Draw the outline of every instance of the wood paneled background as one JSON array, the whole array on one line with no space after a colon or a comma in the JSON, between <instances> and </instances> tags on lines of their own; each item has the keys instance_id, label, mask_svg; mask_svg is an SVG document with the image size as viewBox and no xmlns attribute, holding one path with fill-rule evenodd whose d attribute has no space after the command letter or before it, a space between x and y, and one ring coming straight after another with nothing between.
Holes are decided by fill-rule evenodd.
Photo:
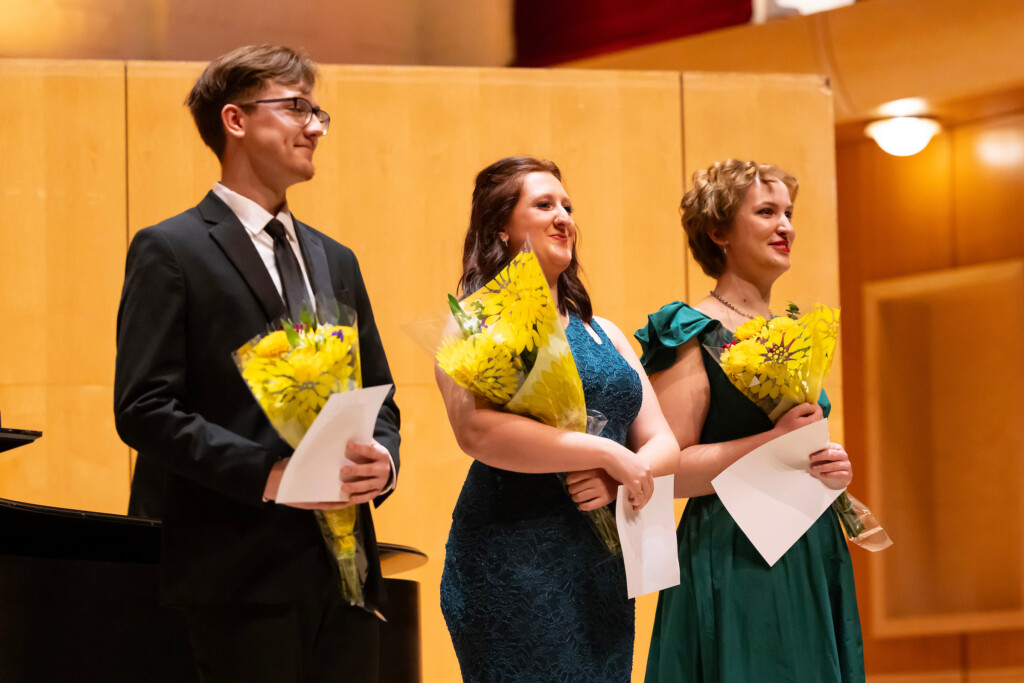
<instances>
[{"instance_id":1,"label":"wood paneled background","mask_svg":"<svg viewBox=\"0 0 1024 683\"><path fill-rule=\"evenodd\" d=\"M470 461L455 445L432 377L431 358L404 328L443 315L445 294L455 288L475 172L502 156L528 154L554 159L562 169L581 230L580 251L596 310L630 335L662 303L702 298L707 285L687 256L676 207L692 171L729 156L779 162L801 179L794 270L780 282L778 296L806 302L839 300L832 95L819 77L645 72L358 67L323 67L317 95L332 117L332 130L317 149L317 177L289 193L293 213L357 251L396 381L403 415L403 468L396 493L376 514L380 540L419 547L431 557L428 565L404 575L421 583L424 681L458 680L458 667L439 608L438 588L451 512ZM4 251L0 281L0 310L6 334L0 335L0 404L4 425L45 431L41 441L0 456L0 497L71 508L120 513L126 508L132 456L113 431L112 396L115 320L127 245L134 231L195 205L218 178L216 159L202 144L182 103L201 63L128 62L0 61L1 179L7 210L0 231ZM639 599L634 680L642 680L656 596ZM837 396L841 371L834 369L830 391ZM833 415L834 431L842 426L842 405Z\"/></svg>"},{"instance_id":2,"label":"wood paneled background","mask_svg":"<svg viewBox=\"0 0 1024 683\"><path fill-rule=\"evenodd\" d=\"M114 429L112 396L115 322L126 254L125 89L124 63L0 61L0 150L0 185L6 213L0 232L0 318L4 319L0 356L0 408L5 426L45 430L45 443L23 447L26 455L0 454L0 496L63 507L122 512L127 507L130 466Z\"/></svg>"},{"instance_id":3,"label":"wood paneled background","mask_svg":"<svg viewBox=\"0 0 1024 683\"><path fill-rule=\"evenodd\" d=\"M863 288L866 283L945 269L1024 258L1024 238L1018 221L1024 207L1024 116L1018 113L994 116L947 128L918 155L902 158L886 155L870 140L844 142L837 146L840 262L844 328L851 333L845 346L847 448L852 454L865 452L870 404L876 400L858 380L866 370L865 345L856 342L863 330ZM1017 490L1011 501L1020 500L1020 452L992 447L1006 440L989 440L986 435L999 434L1005 425L993 425L976 412L959 413L938 412L946 427L911 443L902 457L919 462L919 468L907 467L905 476L928 480L935 454L920 447L943 433L954 435L960 444L976 444L957 453L959 460L975 465L977 475L947 487L943 495L929 502L943 507L918 533L942 545L919 557L940 559L955 552L977 554L979 547L1015 547L1021 534L1019 504L988 516L1006 522L963 528L963 524L933 526L962 508L967 519L978 517L977 507L1004 499L1007 482ZM877 637L869 620L865 623L867 671L878 674L877 681L1018 681L1024 679L1024 631L994 623L988 632L892 638ZM1020 353L1020 337L1003 334L1017 322L1005 317L1021 292L990 288L968 305L950 299L945 313L960 324L955 347L946 339L936 340L934 350L946 349L944 362L975 365L972 390L987 402L994 391L1007 392L1005 386L985 380L988 374L1007 371L999 356ZM943 375L917 378L905 373L905 380L919 383L918 401L931 402L939 412L953 393L970 394L964 385L955 393ZM869 571L868 555L854 551L862 616L867 614L876 573ZM1002 586L1020 581L1020 571L1008 566L988 568L986 575L1003 577ZM869 503L868 477L855 476L851 491ZM952 582L960 592L974 590L976 576L965 574ZM1017 405L1016 392L1004 393L1005 405ZM944 596L943 604L972 599L966 596ZM992 486L977 483L978 477L992 477ZM904 585L911 587L923 577L914 575ZM920 546L920 537L903 541ZM1003 596L997 601L1004 605L1011 597ZM1010 558L1019 568L1021 557ZM1011 424L1019 429L1020 415Z\"/></svg>"}]
</instances>

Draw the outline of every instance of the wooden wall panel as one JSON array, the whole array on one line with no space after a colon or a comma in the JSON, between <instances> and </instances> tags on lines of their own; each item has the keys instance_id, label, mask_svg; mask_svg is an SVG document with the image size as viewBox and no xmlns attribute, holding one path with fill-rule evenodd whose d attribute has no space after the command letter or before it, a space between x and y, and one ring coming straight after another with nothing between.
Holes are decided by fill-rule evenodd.
<instances>
[{"instance_id":1,"label":"wooden wall panel","mask_svg":"<svg viewBox=\"0 0 1024 683\"><path fill-rule=\"evenodd\" d=\"M38 61L0 61L0 119L5 123L0 129L0 184L3 188L5 219L0 225L0 240L4 245L0 275L0 310L5 332L0 341L0 408L5 426L43 430L44 436L37 443L0 455L0 497L83 509L122 512L127 504L128 452L113 429L112 396L115 321L125 253L125 151L123 63Z\"/></svg>"},{"instance_id":2,"label":"wooden wall panel","mask_svg":"<svg viewBox=\"0 0 1024 683\"><path fill-rule=\"evenodd\" d=\"M127 132L129 143L127 155L128 226L129 240L139 230L177 214L198 203L220 178L220 168L215 155L201 141L192 118L184 101L205 64L139 61L126 63Z\"/></svg>"},{"instance_id":3,"label":"wooden wall panel","mask_svg":"<svg viewBox=\"0 0 1024 683\"><path fill-rule=\"evenodd\" d=\"M868 453L865 435L867 397L862 379L865 371L862 284L867 281L953 266L952 180L950 172L953 145L947 135L939 135L920 155L898 158L885 154L870 139L837 147L837 174L841 287L844 329L847 334L844 344L844 370L848 379L843 393L847 424L846 445L849 452L861 455L850 491L870 506L874 503L867 484L873 473L863 454ZM875 638L869 597L873 578L868 568L869 554L853 550L853 556L865 642L866 668L871 673L895 673L957 669L961 668L959 639L950 636L893 640Z\"/></svg>"},{"instance_id":4,"label":"wooden wall panel","mask_svg":"<svg viewBox=\"0 0 1024 683\"><path fill-rule=\"evenodd\" d=\"M839 180L839 228L845 327L859 331L862 327L861 289L864 282L962 265L1024 257L1024 250L1014 218L1020 209L1024 177L1021 117L1017 115L993 117L953 128L936 137L922 153L905 159L888 156L869 140L841 144L837 151L837 176ZM886 639L874 636L871 619L865 619L865 652L869 673L887 673L961 671L972 680L996 680L1008 670L1011 681L1023 662L1024 631L1010 629L995 633ZM845 388L848 428L847 444L863 452L867 408L873 401L861 383L849 382ZM863 617L871 615L866 598L873 589L874 572L867 572L868 556L854 552ZM865 365L864 349L860 344L845 347L846 377L862 377ZM989 543L1004 530L990 527L974 529L972 542ZM958 485L946 504L975 505L979 495L960 495ZM852 490L871 504L864 477L855 477ZM949 315L973 317L975 306L968 305L949 311ZM947 552L966 551L946 535L934 542L952 545ZM916 536L895 542L918 546L927 539ZM949 429L965 428L961 420L944 422ZM921 438L939 438L939 428L932 434L922 432ZM992 292L1000 300L1006 293ZM908 588L916 583L908 576Z\"/></svg>"},{"instance_id":5,"label":"wooden wall panel","mask_svg":"<svg viewBox=\"0 0 1024 683\"><path fill-rule=\"evenodd\" d=\"M127 230L129 243L137 231L174 215L199 202L219 177L219 165L215 156L200 140L195 125L184 100L203 68L204 64L148 61L130 61L125 64L126 92L126 129L129 142L126 152L127 178ZM164 151L169 147L177 149L173 167L164 166L168 161ZM133 471L136 453L131 449L131 467Z\"/></svg>"},{"instance_id":6,"label":"wooden wall panel","mask_svg":"<svg viewBox=\"0 0 1024 683\"><path fill-rule=\"evenodd\" d=\"M957 227L955 245L958 265L966 265L1024 257L1024 230L1020 229L1020 218L1024 213L1024 114L1019 114L957 126L954 136L955 146L953 218Z\"/></svg>"},{"instance_id":7,"label":"wooden wall panel","mask_svg":"<svg viewBox=\"0 0 1024 683\"><path fill-rule=\"evenodd\" d=\"M356 250L375 301L375 308L398 381L433 384L432 368L402 329L409 322L445 315L444 292L455 291L474 175L491 161L517 153L550 158L560 165L581 226L580 252L598 314L615 321L627 334L640 325L644 313L661 302L680 280L682 242L673 207L679 188L678 76L671 74L626 75L617 73L430 69L346 68L325 68L319 99L332 110L332 130L318 149L318 178L292 191L295 213Z\"/></svg>"},{"instance_id":8,"label":"wooden wall panel","mask_svg":"<svg viewBox=\"0 0 1024 683\"><path fill-rule=\"evenodd\" d=\"M1016 114L993 116L954 128L953 211L955 260L958 266L1024 258L1024 244L1018 218L1024 208L1024 117L1018 109ZM1024 629L1007 629L1000 632L964 635L964 655L970 681L1000 681L1021 680L1024 669ZM992 545L1002 543L1005 531L1000 523L978 531L982 541ZM1004 476L1004 459L1013 455L994 443L980 457L991 457L1000 463L1000 476ZM964 490L964 500L999 504L985 492ZM990 395L988 400L1014 402L1019 391L1006 390ZM983 291L980 296L998 303L1017 292ZM1014 352L1020 353L1019 337L999 335ZM1021 481L1020 473L1006 472L1005 476ZM994 320L1001 321L1005 311L994 313ZM1005 517L1005 510L994 510L995 514ZM985 429L983 421L974 428ZM1000 331L1007 329L997 321Z\"/></svg>"},{"instance_id":9,"label":"wooden wall panel","mask_svg":"<svg viewBox=\"0 0 1024 683\"><path fill-rule=\"evenodd\" d=\"M1024 440L1016 424L1024 409L1024 401L1015 389L1024 367L1018 353L1006 353L998 368L979 387L977 366L949 361L974 343L981 330L965 326L948 311L969 309L981 320L1005 319L999 324L1007 339L1024 338L1024 261L952 269L865 284L866 392L869 397L867 428L874 505L897 543L889 551L872 555L871 599L878 635L915 635L925 633L962 632L1024 627L1024 534L1001 523L1009 511L1021 510L1024 494L1020 486L1024 465ZM1001 477L995 478L976 462L987 453L999 453ZM986 297L989 291L1001 291L999 298Z\"/></svg>"}]
</instances>

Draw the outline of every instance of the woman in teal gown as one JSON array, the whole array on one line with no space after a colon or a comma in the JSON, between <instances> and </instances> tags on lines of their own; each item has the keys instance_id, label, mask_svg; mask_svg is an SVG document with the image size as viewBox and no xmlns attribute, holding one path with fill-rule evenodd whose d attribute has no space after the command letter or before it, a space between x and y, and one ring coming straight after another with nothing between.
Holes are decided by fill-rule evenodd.
<instances>
[{"instance_id":1,"label":"woman in teal gown","mask_svg":"<svg viewBox=\"0 0 1024 683\"><path fill-rule=\"evenodd\" d=\"M435 374L458 445L474 459L454 511L440 588L442 609L460 665L463 680L472 683L582 681L597 683L627 683L631 679L634 635L634 604L628 597L622 557L613 556L590 528L582 512L611 504L621 482L636 509L649 502L653 490L652 465L674 460L679 450L648 381L626 337L610 322L593 315L590 299L578 275L575 222L557 165L528 157L512 157L496 162L478 173L463 257L462 293L472 293L495 277L512 259L528 239L549 286L581 376L587 407L600 411L609 421L600 435L569 432L498 409L460 387L438 368ZM567 472L568 495L559 481L558 472Z\"/></svg>"},{"instance_id":2,"label":"woman in teal gown","mask_svg":"<svg viewBox=\"0 0 1024 683\"><path fill-rule=\"evenodd\" d=\"M769 566L735 523L711 487L710 480L748 452L778 436L827 415L829 404L823 395L819 406L804 404L793 408L774 426L765 413L730 383L712 354L731 338L731 331L758 315L770 318L769 302L772 283L788 269L795 233L790 221L797 180L777 167L729 160L694 174L694 185L682 201L683 223L692 253L708 275L716 278L716 288L694 307L675 301L652 314L636 335L645 351L641 359L681 448L675 496L689 498L678 531L681 584L660 593L646 675L646 682L863 682L863 648L850 556L840 524L830 507L773 566ZM848 456L840 445L834 444L810 456L810 473L834 489L844 488L853 476Z\"/></svg>"}]
</instances>

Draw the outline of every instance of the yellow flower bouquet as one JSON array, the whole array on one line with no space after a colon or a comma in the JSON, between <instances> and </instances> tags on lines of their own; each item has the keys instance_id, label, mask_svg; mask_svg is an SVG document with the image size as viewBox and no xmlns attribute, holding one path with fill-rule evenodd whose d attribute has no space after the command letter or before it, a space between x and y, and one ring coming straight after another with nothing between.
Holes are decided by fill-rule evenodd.
<instances>
[{"instance_id":1,"label":"yellow flower bouquet","mask_svg":"<svg viewBox=\"0 0 1024 683\"><path fill-rule=\"evenodd\" d=\"M295 449L331 395L362 388L358 338L354 312L349 312L350 325L322 324L304 312L298 326L286 320L282 329L254 338L234 352L233 356L243 378L279 436ZM356 528L359 507L354 505L338 510L314 511L325 541L338 566L343 597L352 605L364 605L362 586L366 576L358 567L365 566L365 553Z\"/></svg>"},{"instance_id":2,"label":"yellow flower bouquet","mask_svg":"<svg viewBox=\"0 0 1024 683\"><path fill-rule=\"evenodd\" d=\"M762 409L774 424L792 407L802 403L816 403L821 394L824 381L830 371L838 339L840 310L816 303L812 312L801 316L795 304L790 304L788 315L768 319L758 316L737 328L731 340L718 349L707 349L714 355L718 355L720 367L733 385ZM850 540L872 550L884 548L891 544L888 535L863 504L844 491L832 504Z\"/></svg>"},{"instance_id":3,"label":"yellow flower bouquet","mask_svg":"<svg viewBox=\"0 0 1024 683\"><path fill-rule=\"evenodd\" d=\"M795 311L789 316L775 317L768 321L759 316L740 326L733 335L733 341L723 346L719 362L726 375L736 387L768 413L774 423L792 407L800 403L817 401L825 378L830 370L837 342L839 310L818 304L812 313L799 317Z\"/></svg>"},{"instance_id":4,"label":"yellow flower bouquet","mask_svg":"<svg viewBox=\"0 0 1024 683\"><path fill-rule=\"evenodd\" d=\"M511 412L529 417L554 427L578 432L599 433L606 420L593 410L588 416L581 380L546 280L536 257L527 247L491 281L461 301L449 294L449 305L458 327L458 333L443 342L435 357L439 367L461 386ZM614 515L605 507L584 513L599 537L613 555L622 554Z\"/></svg>"}]
</instances>

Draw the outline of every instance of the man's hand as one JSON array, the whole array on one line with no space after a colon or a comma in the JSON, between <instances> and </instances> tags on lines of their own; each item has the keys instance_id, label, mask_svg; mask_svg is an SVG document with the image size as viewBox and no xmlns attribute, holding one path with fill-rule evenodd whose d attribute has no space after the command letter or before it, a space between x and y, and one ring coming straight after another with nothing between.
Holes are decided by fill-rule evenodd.
<instances>
[{"instance_id":1,"label":"man's hand","mask_svg":"<svg viewBox=\"0 0 1024 683\"><path fill-rule=\"evenodd\" d=\"M391 460L388 450L375 441L368 444L358 444L349 442L346 447L346 457L354 463L341 468L340 476L342 483L342 490L349 495L349 502L353 504L368 502L381 495L391 478Z\"/></svg>"},{"instance_id":2,"label":"man's hand","mask_svg":"<svg viewBox=\"0 0 1024 683\"><path fill-rule=\"evenodd\" d=\"M266 501L275 502L283 473L291 458L284 458L275 463L268 477L263 496ZM352 504L352 501L346 502L293 503L280 503L280 504L301 509L314 510L331 510L342 509Z\"/></svg>"}]
</instances>

